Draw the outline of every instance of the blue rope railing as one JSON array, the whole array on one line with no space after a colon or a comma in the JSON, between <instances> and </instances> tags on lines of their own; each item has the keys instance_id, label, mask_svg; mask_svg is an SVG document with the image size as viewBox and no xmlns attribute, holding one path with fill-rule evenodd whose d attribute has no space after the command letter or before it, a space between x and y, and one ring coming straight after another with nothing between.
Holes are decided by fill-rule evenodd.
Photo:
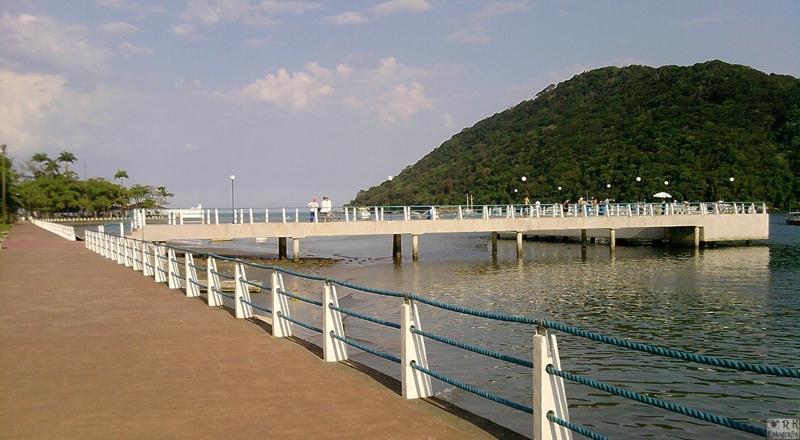
<instances>
[{"instance_id":1,"label":"blue rope railing","mask_svg":"<svg viewBox=\"0 0 800 440\"><path fill-rule=\"evenodd\" d=\"M271 291L271 287L267 286L266 284L253 282L249 280L244 279L240 279L241 282L257 288L269 291Z\"/></svg>"},{"instance_id":2,"label":"blue rope railing","mask_svg":"<svg viewBox=\"0 0 800 440\"><path fill-rule=\"evenodd\" d=\"M245 298L240 298L240 301L245 304L255 309L262 311L266 313L272 313L272 311L271 310L264 307L259 306L251 302L244 299Z\"/></svg>"},{"instance_id":3,"label":"blue rope railing","mask_svg":"<svg viewBox=\"0 0 800 440\"><path fill-rule=\"evenodd\" d=\"M199 287L207 287L205 283L200 282L193 279L188 279L187 281Z\"/></svg>"},{"instance_id":4,"label":"blue rope railing","mask_svg":"<svg viewBox=\"0 0 800 440\"><path fill-rule=\"evenodd\" d=\"M396 363L400 363L402 362L400 358L390 353L384 352L360 343L348 338L337 335L331 330L330 336L335 339L341 341L346 344L354 347L363 351L380 357Z\"/></svg>"},{"instance_id":5,"label":"blue rope railing","mask_svg":"<svg viewBox=\"0 0 800 440\"><path fill-rule=\"evenodd\" d=\"M723 426L741 431L763 436L767 433L765 428L734 420L664 400L647 396L619 387L597 381L588 377L567 372L557 369L549 364L545 369L549 374L561 377L570 381L594 388L608 393L666 410L691 417L711 423Z\"/></svg>"},{"instance_id":6,"label":"blue rope railing","mask_svg":"<svg viewBox=\"0 0 800 440\"><path fill-rule=\"evenodd\" d=\"M211 289L212 291L217 293L222 296L230 299L234 299L234 296L232 295L227 294L223 292L219 289L212 287Z\"/></svg>"},{"instance_id":7,"label":"blue rope railing","mask_svg":"<svg viewBox=\"0 0 800 440\"><path fill-rule=\"evenodd\" d=\"M763 364L756 364L694 353L665 348L661 347L603 335L548 320L541 320L541 326L606 344L666 357L714 366L783 377L800 378L800 369L794 368L777 367Z\"/></svg>"},{"instance_id":8,"label":"blue rope railing","mask_svg":"<svg viewBox=\"0 0 800 440\"><path fill-rule=\"evenodd\" d=\"M314 331L318 333L322 333L322 329L319 328L307 323L292 318L288 316L284 315L280 312L278 312L277 315L280 319L283 319L300 326L312 331Z\"/></svg>"},{"instance_id":9,"label":"blue rope railing","mask_svg":"<svg viewBox=\"0 0 800 440\"><path fill-rule=\"evenodd\" d=\"M189 264L189 266L195 269L198 269L203 271L207 270L207 267L205 266L193 264Z\"/></svg>"},{"instance_id":10,"label":"blue rope railing","mask_svg":"<svg viewBox=\"0 0 800 440\"><path fill-rule=\"evenodd\" d=\"M504 405L530 414L534 413L532 407L512 401L496 394L492 393L450 377L424 367L419 366L414 360L410 364L411 368L463 390Z\"/></svg>"},{"instance_id":11,"label":"blue rope railing","mask_svg":"<svg viewBox=\"0 0 800 440\"><path fill-rule=\"evenodd\" d=\"M211 273L220 277L228 279L235 279L235 277L227 274L222 273L215 271L212 270Z\"/></svg>"},{"instance_id":12,"label":"blue rope railing","mask_svg":"<svg viewBox=\"0 0 800 440\"><path fill-rule=\"evenodd\" d=\"M300 296L289 291L284 289L279 289L278 293L279 293L306 303L322 307L322 303L319 301L314 300Z\"/></svg>"},{"instance_id":13,"label":"blue rope railing","mask_svg":"<svg viewBox=\"0 0 800 440\"><path fill-rule=\"evenodd\" d=\"M592 431L585 427L560 418L556 416L553 411L549 411L546 415L547 419L552 422L562 426L585 437L589 438L593 440L608 440L607 436Z\"/></svg>"},{"instance_id":14,"label":"blue rope railing","mask_svg":"<svg viewBox=\"0 0 800 440\"><path fill-rule=\"evenodd\" d=\"M329 304L330 309L344 314L350 316L367 321L386 326L392 328L399 329L401 328L400 324L390 321L384 320L359 313L352 310L335 306L333 304Z\"/></svg>"},{"instance_id":15,"label":"blue rope railing","mask_svg":"<svg viewBox=\"0 0 800 440\"><path fill-rule=\"evenodd\" d=\"M469 351L486 356L532 369L533 365L531 361L488 349L475 345L464 343L456 340L417 329L412 326L410 330L411 332L436 341L442 343Z\"/></svg>"}]
</instances>

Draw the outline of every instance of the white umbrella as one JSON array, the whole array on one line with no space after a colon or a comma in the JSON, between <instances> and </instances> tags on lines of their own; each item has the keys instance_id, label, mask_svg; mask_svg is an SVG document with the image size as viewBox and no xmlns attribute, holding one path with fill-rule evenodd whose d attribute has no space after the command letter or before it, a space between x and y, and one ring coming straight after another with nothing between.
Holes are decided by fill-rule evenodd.
<instances>
[{"instance_id":1,"label":"white umbrella","mask_svg":"<svg viewBox=\"0 0 800 440\"><path fill-rule=\"evenodd\" d=\"M672 197L669 193L663 192L659 192L655 194L654 193L653 197L658 198L672 198Z\"/></svg>"}]
</instances>

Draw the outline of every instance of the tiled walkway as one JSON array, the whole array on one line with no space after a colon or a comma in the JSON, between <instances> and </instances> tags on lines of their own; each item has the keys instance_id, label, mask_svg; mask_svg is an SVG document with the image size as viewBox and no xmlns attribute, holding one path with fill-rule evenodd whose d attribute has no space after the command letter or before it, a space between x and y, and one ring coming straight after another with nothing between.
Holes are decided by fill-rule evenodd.
<instances>
[{"instance_id":1,"label":"tiled walkway","mask_svg":"<svg viewBox=\"0 0 800 440\"><path fill-rule=\"evenodd\" d=\"M257 324L233 318L228 311L209 307L85 249L83 242L69 242L32 225L13 226L0 251L0 438L136 438L226 438L300 438L307 439L336 438L483 438L491 436L472 424L422 401L408 401L369 377L345 365L326 363L298 344L273 338Z\"/></svg>"}]
</instances>

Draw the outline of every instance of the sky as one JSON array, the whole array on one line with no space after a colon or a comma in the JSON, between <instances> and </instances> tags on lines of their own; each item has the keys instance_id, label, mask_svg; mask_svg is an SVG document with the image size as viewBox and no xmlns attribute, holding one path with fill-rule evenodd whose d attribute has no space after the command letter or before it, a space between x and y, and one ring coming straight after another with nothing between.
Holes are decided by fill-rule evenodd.
<instances>
[{"instance_id":1,"label":"sky","mask_svg":"<svg viewBox=\"0 0 800 440\"><path fill-rule=\"evenodd\" d=\"M141 0L0 1L0 144L7 144L9 156L19 165L39 151L55 156L65 150L76 154L78 174L111 178L120 168L130 175L129 183L164 185L175 194L170 206L230 207L231 175L235 175L236 207L304 206L312 197L330 196L336 206L352 199L358 191L376 185L399 172L466 127L532 97L541 90L589 69L611 65L688 65L714 59L747 65L762 71L800 76L800 1L655 1L411 0L363 1L196 0L161 2Z\"/></svg>"}]
</instances>

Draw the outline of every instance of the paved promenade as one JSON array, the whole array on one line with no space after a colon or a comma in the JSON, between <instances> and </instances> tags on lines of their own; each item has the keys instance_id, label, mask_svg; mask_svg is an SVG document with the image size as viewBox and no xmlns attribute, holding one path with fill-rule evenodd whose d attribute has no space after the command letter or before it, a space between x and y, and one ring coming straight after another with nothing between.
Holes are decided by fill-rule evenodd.
<instances>
[{"instance_id":1,"label":"paved promenade","mask_svg":"<svg viewBox=\"0 0 800 440\"><path fill-rule=\"evenodd\" d=\"M0 438L189 438L407 438L485 438L491 435L425 401L408 401L363 373L343 364L328 364L299 344L273 338L258 324L234 319L228 311L209 307L85 249L82 242L69 242L32 225L13 226L0 251Z\"/></svg>"}]
</instances>

